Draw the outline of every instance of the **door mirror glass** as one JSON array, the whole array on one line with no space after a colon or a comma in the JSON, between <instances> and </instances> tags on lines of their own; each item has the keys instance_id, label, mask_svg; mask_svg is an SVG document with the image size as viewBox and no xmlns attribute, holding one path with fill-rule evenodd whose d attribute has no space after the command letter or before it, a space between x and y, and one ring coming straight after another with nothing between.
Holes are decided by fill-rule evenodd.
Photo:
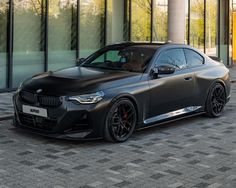
<instances>
[{"instance_id":1,"label":"door mirror glass","mask_svg":"<svg viewBox=\"0 0 236 188\"><path fill-rule=\"evenodd\" d=\"M79 66L84 62L85 58L80 58L76 60L76 66Z\"/></svg>"}]
</instances>

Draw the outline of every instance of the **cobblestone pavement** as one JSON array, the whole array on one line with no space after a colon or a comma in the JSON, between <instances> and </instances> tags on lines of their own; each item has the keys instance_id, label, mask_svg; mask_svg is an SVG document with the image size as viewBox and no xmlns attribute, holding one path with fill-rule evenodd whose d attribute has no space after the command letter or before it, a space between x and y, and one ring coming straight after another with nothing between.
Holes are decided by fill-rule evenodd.
<instances>
[{"instance_id":1,"label":"cobblestone pavement","mask_svg":"<svg viewBox=\"0 0 236 188\"><path fill-rule=\"evenodd\" d=\"M0 93L0 118L3 117L5 117L13 114L12 96L13 94L12 92L10 93Z\"/></svg>"},{"instance_id":2,"label":"cobblestone pavement","mask_svg":"<svg viewBox=\"0 0 236 188\"><path fill-rule=\"evenodd\" d=\"M216 119L212 119L200 116L137 132L134 135L128 142L119 144L107 143L103 141L84 142L55 140L42 137L23 132L11 126L11 120L0 122L0 187L24 188L27 187L32 188L50 187L48 188L77 187L98 187L119 188L123 187L148 188L159 187L164 188L191 187L202 188L206 187L211 188L232 188L236 187L236 123L235 119L236 111L236 84L233 84L231 102L228 104L222 117Z\"/></svg>"}]
</instances>

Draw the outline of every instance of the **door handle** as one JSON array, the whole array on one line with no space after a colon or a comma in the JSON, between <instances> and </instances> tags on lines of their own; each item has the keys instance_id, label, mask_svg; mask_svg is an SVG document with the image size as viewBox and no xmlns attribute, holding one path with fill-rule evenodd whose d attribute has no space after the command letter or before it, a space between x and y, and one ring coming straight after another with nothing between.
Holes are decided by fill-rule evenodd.
<instances>
[{"instance_id":1,"label":"door handle","mask_svg":"<svg viewBox=\"0 0 236 188\"><path fill-rule=\"evenodd\" d=\"M186 81L192 81L192 77L187 77L183 79Z\"/></svg>"}]
</instances>

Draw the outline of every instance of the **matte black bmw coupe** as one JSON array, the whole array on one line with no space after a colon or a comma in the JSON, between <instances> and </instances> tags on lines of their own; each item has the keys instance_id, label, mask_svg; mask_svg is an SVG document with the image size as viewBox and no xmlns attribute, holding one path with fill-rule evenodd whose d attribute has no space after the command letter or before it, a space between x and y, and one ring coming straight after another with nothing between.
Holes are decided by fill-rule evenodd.
<instances>
[{"instance_id":1,"label":"matte black bmw coupe","mask_svg":"<svg viewBox=\"0 0 236 188\"><path fill-rule=\"evenodd\" d=\"M124 43L104 47L87 58L79 61L78 66L54 72L43 73L35 76L23 82L13 97L15 112L14 125L38 134L45 135L51 137L69 139L86 139L103 138L109 141L118 142L122 142L128 139L132 134L135 129L140 129L166 122L191 116L201 114L205 114L210 117L217 117L221 115L225 105L230 100L230 80L229 71L224 65L215 58L211 58L191 47L185 45L165 44Z\"/></svg>"}]
</instances>

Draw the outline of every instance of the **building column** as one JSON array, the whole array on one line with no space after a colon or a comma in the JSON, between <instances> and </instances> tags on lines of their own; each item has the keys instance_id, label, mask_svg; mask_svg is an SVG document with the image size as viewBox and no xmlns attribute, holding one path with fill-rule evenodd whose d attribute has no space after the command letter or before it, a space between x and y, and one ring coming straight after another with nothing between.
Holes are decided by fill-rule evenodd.
<instances>
[{"instance_id":1,"label":"building column","mask_svg":"<svg viewBox=\"0 0 236 188\"><path fill-rule=\"evenodd\" d=\"M186 24L185 11L185 0L168 0L168 40L173 42L174 43L178 43L182 44L185 43Z\"/></svg>"},{"instance_id":2,"label":"building column","mask_svg":"<svg viewBox=\"0 0 236 188\"><path fill-rule=\"evenodd\" d=\"M123 40L123 36L124 18L124 1L122 0L113 0L112 19L112 41L113 43L118 42L122 42Z\"/></svg>"}]
</instances>

